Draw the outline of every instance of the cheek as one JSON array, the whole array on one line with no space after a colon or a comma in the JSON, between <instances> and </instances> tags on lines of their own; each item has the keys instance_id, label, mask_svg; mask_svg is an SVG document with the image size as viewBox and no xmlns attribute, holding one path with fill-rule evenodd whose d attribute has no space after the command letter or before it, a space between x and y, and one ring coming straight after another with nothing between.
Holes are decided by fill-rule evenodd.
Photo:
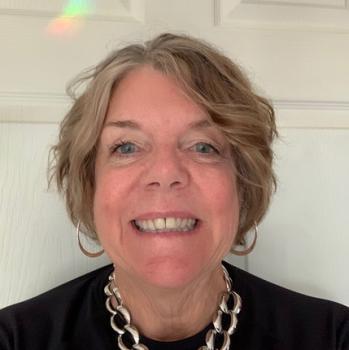
<instances>
[{"instance_id":1,"label":"cheek","mask_svg":"<svg viewBox=\"0 0 349 350\"><path fill-rule=\"evenodd\" d=\"M109 174L99 174L96 180L96 187L95 189L93 207L96 226L100 223L103 218L112 215L112 213L117 214L119 209L115 207L121 203L120 199L123 195L121 191L123 187L121 183L116 181L110 172Z\"/></svg>"},{"instance_id":2,"label":"cheek","mask_svg":"<svg viewBox=\"0 0 349 350\"><path fill-rule=\"evenodd\" d=\"M237 186L236 179L234 173L223 171L218 173L211 177L206 185L209 199L214 203L216 208L220 208L224 212L228 209L239 207L239 199Z\"/></svg>"},{"instance_id":3,"label":"cheek","mask_svg":"<svg viewBox=\"0 0 349 350\"><path fill-rule=\"evenodd\" d=\"M108 207L110 202L111 202L111 196L110 191L107 191L110 187L109 183L105 178L101 177L96 182L96 187L94 197L94 211L97 215L101 212L102 212Z\"/></svg>"},{"instance_id":4,"label":"cheek","mask_svg":"<svg viewBox=\"0 0 349 350\"><path fill-rule=\"evenodd\" d=\"M133 212L137 207L137 202L133 195L136 180L135 175L136 172L122 171L119 169L101 169L96 178L96 183L93 206L96 228L100 230L101 234L105 231L109 231L113 229L119 231L120 227L126 225L128 218L132 216Z\"/></svg>"},{"instance_id":5,"label":"cheek","mask_svg":"<svg viewBox=\"0 0 349 350\"><path fill-rule=\"evenodd\" d=\"M115 180L115 176L112 176L112 172L101 175L96 182L96 187L93 205L94 219L96 230L102 245L109 256L118 251L118 247L122 239L125 226L124 218L125 206L125 198L124 190L125 188L122 184Z\"/></svg>"},{"instance_id":6,"label":"cheek","mask_svg":"<svg viewBox=\"0 0 349 350\"><path fill-rule=\"evenodd\" d=\"M217 229L215 231L225 235L228 232L235 235L236 234L239 222L239 215L240 211L239 204L239 198L235 175L228 173L218 175L216 180L208 186L209 188L209 195L208 199L210 203L212 219L215 224Z\"/></svg>"}]
</instances>

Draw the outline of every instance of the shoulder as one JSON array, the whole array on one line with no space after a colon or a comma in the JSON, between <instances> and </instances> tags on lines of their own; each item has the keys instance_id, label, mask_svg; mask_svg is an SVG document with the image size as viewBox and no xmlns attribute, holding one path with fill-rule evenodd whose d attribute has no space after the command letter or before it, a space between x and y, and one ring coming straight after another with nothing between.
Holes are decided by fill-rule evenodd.
<instances>
[{"instance_id":1,"label":"shoulder","mask_svg":"<svg viewBox=\"0 0 349 350\"><path fill-rule=\"evenodd\" d=\"M39 342L41 337L52 337L52 333L58 337L65 336L68 330L67 327L73 324L76 320L81 318L83 314L87 314L86 310L89 310L92 303L99 300L96 293L102 294L102 283L106 281L108 275L112 269L112 265L107 265L56 287L42 294L22 302L12 305L0 310L0 349L19 349L18 344L22 342L26 344L31 341ZM49 348L49 347L42 338L41 348ZM69 323L64 321L69 319ZM39 346L32 349L40 348Z\"/></svg>"},{"instance_id":2,"label":"shoulder","mask_svg":"<svg viewBox=\"0 0 349 350\"><path fill-rule=\"evenodd\" d=\"M250 321L262 328L266 332L281 340L297 339L298 349L307 348L299 346L302 342L310 344L316 342L325 344L326 343L330 344L328 349L349 349L349 308L343 305L327 300L305 295L274 284L235 267L229 264L225 264L233 279L234 289L241 295L243 302L243 308L248 315ZM327 349L325 346L318 349ZM337 347L332 347L335 343ZM316 336L318 340L314 339Z\"/></svg>"},{"instance_id":3,"label":"shoulder","mask_svg":"<svg viewBox=\"0 0 349 350\"><path fill-rule=\"evenodd\" d=\"M61 305L58 301L70 300L74 301L74 298L78 295L80 299L84 299L85 296L91 292L91 285L98 283L98 281L104 274L105 278L111 270L111 265L107 265L76 278L73 279L50 290L39 295L29 299L4 308L0 310L0 320L6 315L13 315L29 311L40 310L49 306L53 309L61 309Z\"/></svg>"}]
</instances>

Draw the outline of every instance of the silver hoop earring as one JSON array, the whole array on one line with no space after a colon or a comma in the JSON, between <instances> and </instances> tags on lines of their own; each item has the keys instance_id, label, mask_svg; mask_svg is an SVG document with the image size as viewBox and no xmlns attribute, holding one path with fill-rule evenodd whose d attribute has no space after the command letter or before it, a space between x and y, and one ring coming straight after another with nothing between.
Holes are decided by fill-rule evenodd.
<instances>
[{"instance_id":1,"label":"silver hoop earring","mask_svg":"<svg viewBox=\"0 0 349 350\"><path fill-rule=\"evenodd\" d=\"M258 233L258 227L255 221L254 226L254 236L253 240L251 244L247 249L243 250L236 250L232 248L230 251L233 254L239 256L243 256L249 254L254 248L256 244Z\"/></svg>"},{"instance_id":2,"label":"silver hoop earring","mask_svg":"<svg viewBox=\"0 0 349 350\"><path fill-rule=\"evenodd\" d=\"M92 258L101 256L104 252L104 249L101 250L101 251L94 253L92 253L86 250L82 245L80 238L80 219L77 224L76 228L78 243L79 247L81 251L84 255Z\"/></svg>"}]
</instances>

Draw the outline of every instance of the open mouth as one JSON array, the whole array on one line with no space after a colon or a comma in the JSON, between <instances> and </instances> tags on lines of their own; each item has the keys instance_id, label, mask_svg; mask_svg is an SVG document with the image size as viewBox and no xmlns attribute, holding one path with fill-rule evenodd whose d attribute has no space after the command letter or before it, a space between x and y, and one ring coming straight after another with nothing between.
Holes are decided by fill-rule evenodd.
<instances>
[{"instance_id":1,"label":"open mouth","mask_svg":"<svg viewBox=\"0 0 349 350\"><path fill-rule=\"evenodd\" d=\"M177 232L187 232L195 230L199 224L199 219L193 218L184 219L174 218L162 218L164 219L146 220L132 220L131 222L133 227L138 231L144 233L156 233Z\"/></svg>"}]
</instances>

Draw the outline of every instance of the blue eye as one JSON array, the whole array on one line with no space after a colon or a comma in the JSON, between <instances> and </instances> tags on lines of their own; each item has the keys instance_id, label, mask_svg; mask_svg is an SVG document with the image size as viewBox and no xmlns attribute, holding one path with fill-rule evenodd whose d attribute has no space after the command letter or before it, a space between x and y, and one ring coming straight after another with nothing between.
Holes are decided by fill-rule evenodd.
<instances>
[{"instance_id":1,"label":"blue eye","mask_svg":"<svg viewBox=\"0 0 349 350\"><path fill-rule=\"evenodd\" d=\"M207 143L201 142L199 144L198 142L195 146L200 153L204 153L208 154L213 153L219 153L217 149L211 145Z\"/></svg>"},{"instance_id":2,"label":"blue eye","mask_svg":"<svg viewBox=\"0 0 349 350\"><path fill-rule=\"evenodd\" d=\"M133 143L126 141L122 141L119 143L114 145L112 148L111 152L114 153L118 153L122 155L126 155L134 152L136 147Z\"/></svg>"},{"instance_id":3,"label":"blue eye","mask_svg":"<svg viewBox=\"0 0 349 350\"><path fill-rule=\"evenodd\" d=\"M127 156L133 154L138 151L137 150L137 146L133 143L128 141L120 141L120 142L112 146L110 150L111 154L117 154L121 156ZM212 145L208 143L203 142L199 142L193 146L196 152L203 154L211 155L215 154L219 154L219 151Z\"/></svg>"}]
</instances>

